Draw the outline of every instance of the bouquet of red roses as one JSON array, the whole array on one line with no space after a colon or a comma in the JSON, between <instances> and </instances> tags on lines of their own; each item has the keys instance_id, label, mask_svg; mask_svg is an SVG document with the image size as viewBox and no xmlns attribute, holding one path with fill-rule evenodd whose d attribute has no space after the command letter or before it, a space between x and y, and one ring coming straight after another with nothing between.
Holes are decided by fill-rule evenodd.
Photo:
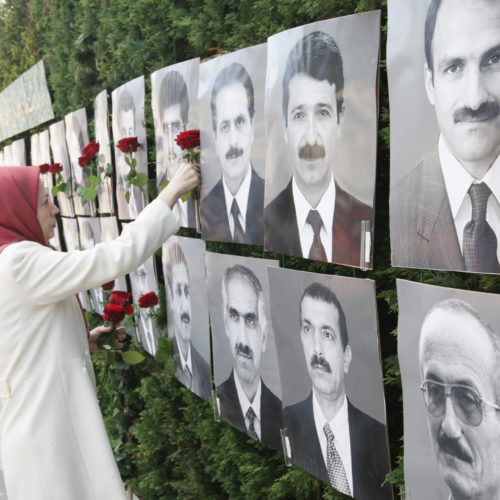
<instances>
[{"instance_id":1,"label":"bouquet of red roses","mask_svg":"<svg viewBox=\"0 0 500 500\"><path fill-rule=\"evenodd\" d=\"M146 173L137 172L137 161L133 154L142 146L138 141L137 137L127 137L122 139L117 143L117 147L125 156L125 161L129 167L129 171L125 178L126 190L125 197L128 204L130 201L130 185L134 185L140 188L148 184L148 177Z\"/></svg>"}]
</instances>

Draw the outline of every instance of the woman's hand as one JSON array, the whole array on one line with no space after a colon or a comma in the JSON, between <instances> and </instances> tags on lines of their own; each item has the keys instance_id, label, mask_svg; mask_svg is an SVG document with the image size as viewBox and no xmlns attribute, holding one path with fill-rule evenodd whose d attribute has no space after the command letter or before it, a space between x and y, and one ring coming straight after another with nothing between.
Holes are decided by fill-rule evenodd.
<instances>
[{"instance_id":1,"label":"woman's hand","mask_svg":"<svg viewBox=\"0 0 500 500\"><path fill-rule=\"evenodd\" d=\"M184 162L179 167L176 173L169 183L158 196L163 201L172 209L179 197L194 189L200 189L200 171L199 166L188 162Z\"/></svg>"},{"instance_id":2,"label":"woman's hand","mask_svg":"<svg viewBox=\"0 0 500 500\"><path fill-rule=\"evenodd\" d=\"M99 349L98 345L98 341L101 335L112 331L113 325L106 326L102 325L91 330L88 338L89 348L90 352L102 352L102 349ZM116 334L115 338L116 340L113 348L117 349L121 349L124 345L118 341L125 339L126 335L124 327L118 326L120 327L116 327Z\"/></svg>"}]
</instances>

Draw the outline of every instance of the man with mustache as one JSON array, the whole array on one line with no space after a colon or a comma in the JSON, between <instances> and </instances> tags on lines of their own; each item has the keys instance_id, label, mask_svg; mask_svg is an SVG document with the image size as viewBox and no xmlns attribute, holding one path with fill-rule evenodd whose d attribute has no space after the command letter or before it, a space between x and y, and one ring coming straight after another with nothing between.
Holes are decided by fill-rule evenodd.
<instances>
[{"instance_id":1,"label":"man with mustache","mask_svg":"<svg viewBox=\"0 0 500 500\"><path fill-rule=\"evenodd\" d=\"M261 378L259 371L262 353L266 350L266 344L268 329L262 286L252 270L239 264L226 269L222 283L222 290L224 325L234 362L234 367L228 379L217 387L217 393L221 416L237 428L254 439L278 450L282 450L280 430L282 426L282 405L280 399L272 393Z\"/></svg>"},{"instance_id":2,"label":"man with mustache","mask_svg":"<svg viewBox=\"0 0 500 500\"><path fill-rule=\"evenodd\" d=\"M293 175L289 183L265 209L265 245L267 250L318 260L364 267L365 256L361 255L362 237L362 221L372 222L373 210L339 187L334 176L334 154L337 142L340 137L344 110L343 90L344 86L343 62L339 47L331 36L321 31L315 31L305 36L296 43L288 57L283 77L283 97L282 110L285 128L285 137Z\"/></svg>"},{"instance_id":3,"label":"man with mustache","mask_svg":"<svg viewBox=\"0 0 500 500\"><path fill-rule=\"evenodd\" d=\"M179 381L203 399L209 400L211 393L211 375L209 366L192 343L191 318L192 314L189 277L187 265L184 253L180 245L176 241L167 248L167 285L166 289L170 310L173 314L174 335L173 344L174 358L177 362L176 377Z\"/></svg>"},{"instance_id":4,"label":"man with mustache","mask_svg":"<svg viewBox=\"0 0 500 500\"><path fill-rule=\"evenodd\" d=\"M263 245L263 214L264 182L251 165L251 152L254 139L254 116L255 112L253 83L245 67L238 63L232 63L221 70L216 77L211 96L211 109L216 151L222 166L222 177L200 204L203 239L259 245Z\"/></svg>"},{"instance_id":5,"label":"man with mustache","mask_svg":"<svg viewBox=\"0 0 500 500\"><path fill-rule=\"evenodd\" d=\"M331 289L320 283L314 282L306 288L300 300L300 336L308 371L312 384L311 394L304 400L284 408L284 418L291 442L293 462L345 494L360 500L393 499L389 485L381 487L389 468L385 428L382 424L352 405L346 395L345 376L348 372L352 357L344 312L338 298Z\"/></svg>"},{"instance_id":6,"label":"man with mustache","mask_svg":"<svg viewBox=\"0 0 500 500\"><path fill-rule=\"evenodd\" d=\"M500 252L497 242L500 229L500 2L491 0L432 0L427 13L425 28L425 86L428 99L434 107L440 135L436 151L427 156L391 190L391 238L393 265L486 273L498 273Z\"/></svg>"},{"instance_id":7,"label":"man with mustache","mask_svg":"<svg viewBox=\"0 0 500 500\"><path fill-rule=\"evenodd\" d=\"M428 414L428 426L440 474L450 489L452 500L470 499L481 500L500 499L500 407L498 377L500 346L500 337L483 318L479 312L469 304L459 299L447 299L433 306L423 321L419 345L419 359L422 381L421 388Z\"/></svg>"}]
</instances>

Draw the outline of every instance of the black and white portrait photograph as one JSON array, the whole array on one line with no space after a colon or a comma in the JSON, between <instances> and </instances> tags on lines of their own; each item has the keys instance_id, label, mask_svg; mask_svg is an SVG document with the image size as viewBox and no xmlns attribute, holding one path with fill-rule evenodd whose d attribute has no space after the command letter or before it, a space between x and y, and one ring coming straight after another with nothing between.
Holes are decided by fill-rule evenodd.
<instances>
[{"instance_id":1,"label":"black and white portrait photograph","mask_svg":"<svg viewBox=\"0 0 500 500\"><path fill-rule=\"evenodd\" d=\"M167 180L171 179L184 159L182 150L175 140L178 134L187 130L199 129L198 110L198 92L199 58L194 58L157 70L151 74L152 96L152 108L154 120L156 147L156 183L158 188ZM194 198L190 197L185 201L179 199L173 207L173 211L181 227L196 228L196 218Z\"/></svg>"},{"instance_id":2,"label":"black and white portrait photograph","mask_svg":"<svg viewBox=\"0 0 500 500\"><path fill-rule=\"evenodd\" d=\"M3 150L4 158L4 166L13 166L12 163L12 156L11 152L12 148L10 144L8 145L6 145Z\"/></svg>"},{"instance_id":3,"label":"black and white portrait photograph","mask_svg":"<svg viewBox=\"0 0 500 500\"><path fill-rule=\"evenodd\" d=\"M63 233L67 251L81 250L80 240L79 235L78 224L76 218L69 218L61 217ZM93 311L93 309L88 291L83 291L78 293L78 297L81 305L84 310L89 311Z\"/></svg>"},{"instance_id":4,"label":"black and white portrait photograph","mask_svg":"<svg viewBox=\"0 0 500 500\"><path fill-rule=\"evenodd\" d=\"M265 167L264 95L267 48L265 43L218 57L200 64L199 104L200 108L201 170L202 176L200 212L203 238L208 240L263 245L263 210Z\"/></svg>"},{"instance_id":5,"label":"black and white portrait photograph","mask_svg":"<svg viewBox=\"0 0 500 500\"><path fill-rule=\"evenodd\" d=\"M205 284L205 241L198 239L173 236L163 245L162 254L163 272L165 280L168 322L168 336L173 344L173 356L177 364L175 375L180 382L204 400L210 401L212 389L211 384L211 368L209 320L207 297L207 290Z\"/></svg>"},{"instance_id":6,"label":"black and white portrait photograph","mask_svg":"<svg viewBox=\"0 0 500 500\"><path fill-rule=\"evenodd\" d=\"M266 249L284 254L364 268L372 268L372 252L377 132L377 85L379 50L380 11L375 11L318 22L279 33L268 38L268 58L266 88L267 163L264 217Z\"/></svg>"},{"instance_id":7,"label":"black and white portrait photograph","mask_svg":"<svg viewBox=\"0 0 500 500\"><path fill-rule=\"evenodd\" d=\"M86 112L85 108L81 108L66 115L65 120L66 140L72 173L74 194L74 206L76 215L87 215L85 216L95 215L96 210L94 201L84 203L81 197L76 191L79 186L83 188L90 187L90 183L83 169L79 164L78 160L82 153L83 149L89 142L89 138Z\"/></svg>"},{"instance_id":8,"label":"black and white portrait photograph","mask_svg":"<svg viewBox=\"0 0 500 500\"><path fill-rule=\"evenodd\" d=\"M486 0L426 0L418 2L393 0L388 3L388 29L387 60L391 115L391 176L390 219L392 266L488 273L499 273L500 250L497 241L500 234L500 14L500 2Z\"/></svg>"},{"instance_id":9,"label":"black and white portrait photograph","mask_svg":"<svg viewBox=\"0 0 500 500\"><path fill-rule=\"evenodd\" d=\"M101 243L100 226L99 218L95 217L78 217L77 220L79 229L80 245L82 250L88 250L94 248L96 244ZM103 306L102 304L105 300L104 292L101 286L99 286L89 290L92 308L97 313L101 315L103 314Z\"/></svg>"},{"instance_id":10,"label":"black and white portrait photograph","mask_svg":"<svg viewBox=\"0 0 500 500\"><path fill-rule=\"evenodd\" d=\"M116 194L118 209L118 215L120 219L135 219L147 203L147 185L140 187L129 183L126 178L129 173L130 168L125 159L125 154L118 149L117 145L121 139L136 137L140 146L132 156L137 161L136 169L137 173L147 174L147 148L144 111L145 92L144 81L144 75L124 84L112 92L112 121L116 174ZM127 192L129 198L127 203Z\"/></svg>"},{"instance_id":11,"label":"black and white portrait photograph","mask_svg":"<svg viewBox=\"0 0 500 500\"><path fill-rule=\"evenodd\" d=\"M120 233L116 216L104 216L99 218L100 224L100 236L102 242L112 241L118 237ZM113 289L116 290L127 291L127 284L125 276L122 276L115 279L115 285Z\"/></svg>"},{"instance_id":12,"label":"black and white portrait photograph","mask_svg":"<svg viewBox=\"0 0 500 500\"><path fill-rule=\"evenodd\" d=\"M26 161L26 149L25 142L24 138L22 138L12 142L10 146L10 160L11 160L9 165L16 166L25 166L27 162Z\"/></svg>"},{"instance_id":13,"label":"black and white portrait photograph","mask_svg":"<svg viewBox=\"0 0 500 500\"><path fill-rule=\"evenodd\" d=\"M283 428L282 411L282 394L275 340L270 318L269 299L270 294L267 278L267 266L278 266L278 261L212 253L206 253L208 300L212 335L213 359L217 409L221 417L242 432L247 433L251 438L277 450L282 451L280 428Z\"/></svg>"},{"instance_id":14,"label":"black and white portrait photograph","mask_svg":"<svg viewBox=\"0 0 500 500\"><path fill-rule=\"evenodd\" d=\"M108 94L105 89L96 96L94 103L94 123L95 141L99 143L100 148L97 156L99 160L98 166L106 169L108 165L112 165L112 159L110 142L108 104ZM97 193L99 208L99 213L104 214L114 214L114 202L113 198L114 190L112 176L103 176L103 182L97 188Z\"/></svg>"},{"instance_id":15,"label":"black and white portrait photograph","mask_svg":"<svg viewBox=\"0 0 500 500\"><path fill-rule=\"evenodd\" d=\"M293 463L345 494L360 500L381 500L392 499L392 491L389 485L381 487L389 468L389 462L384 393L383 388L374 282L370 280L324 275L292 270L268 268L271 298L272 322L276 340L283 394L284 419L291 445Z\"/></svg>"},{"instance_id":16,"label":"black and white portrait photograph","mask_svg":"<svg viewBox=\"0 0 500 500\"><path fill-rule=\"evenodd\" d=\"M64 192L57 192L57 200L61 216L68 217L73 217L75 216L73 201L73 187L71 167L66 142L66 136L64 119L49 126L50 140L50 144L52 155L52 159L54 163L59 163L62 165L63 169L61 173L62 180L66 183L70 180L69 193Z\"/></svg>"},{"instance_id":17,"label":"black and white portrait photograph","mask_svg":"<svg viewBox=\"0 0 500 500\"><path fill-rule=\"evenodd\" d=\"M50 165L51 163L49 132L47 128L45 131L31 135L30 140L30 154L31 160L30 164L35 166L44 164L46 163ZM52 190L53 182L52 174L48 173L39 177L49 192Z\"/></svg>"},{"instance_id":18,"label":"black and white portrait photograph","mask_svg":"<svg viewBox=\"0 0 500 500\"><path fill-rule=\"evenodd\" d=\"M398 353L403 389L404 429L404 463L406 494L406 500L429 498L438 500L475 499L500 499L500 405L498 373L500 365L500 323L498 314L500 299L498 295L446 288L397 280L399 310L398 329Z\"/></svg>"}]
</instances>

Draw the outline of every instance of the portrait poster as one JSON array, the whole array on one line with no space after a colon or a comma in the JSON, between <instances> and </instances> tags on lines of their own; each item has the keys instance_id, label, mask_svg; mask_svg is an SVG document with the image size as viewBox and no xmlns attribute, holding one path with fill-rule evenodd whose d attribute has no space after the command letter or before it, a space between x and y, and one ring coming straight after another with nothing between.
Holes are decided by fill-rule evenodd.
<instances>
[{"instance_id":1,"label":"portrait poster","mask_svg":"<svg viewBox=\"0 0 500 500\"><path fill-rule=\"evenodd\" d=\"M131 169L125 159L125 155L116 146L122 138L137 137L140 146L133 155L137 163L136 168L137 173L148 175L147 162L147 147L144 110L145 95L144 76L141 76L124 84L112 92L112 126L114 146L116 177L116 195L119 219L135 219L147 203L147 185L140 187L130 184L126 177Z\"/></svg>"},{"instance_id":2,"label":"portrait poster","mask_svg":"<svg viewBox=\"0 0 500 500\"><path fill-rule=\"evenodd\" d=\"M7 166L13 166L12 149L12 148L11 144L4 146L4 165Z\"/></svg>"},{"instance_id":3,"label":"portrait poster","mask_svg":"<svg viewBox=\"0 0 500 500\"><path fill-rule=\"evenodd\" d=\"M0 166L7 166L5 160L5 152L3 148L0 152Z\"/></svg>"},{"instance_id":4,"label":"portrait poster","mask_svg":"<svg viewBox=\"0 0 500 500\"><path fill-rule=\"evenodd\" d=\"M60 174L63 182L68 183L66 192L57 192L57 200L61 215L65 217L74 217L75 213L73 203L73 178L71 170L71 166L66 143L66 137L65 124L63 120L54 123L49 126L50 140L50 145L52 153L53 162L62 164L63 169Z\"/></svg>"},{"instance_id":5,"label":"portrait poster","mask_svg":"<svg viewBox=\"0 0 500 500\"><path fill-rule=\"evenodd\" d=\"M338 419L347 417L348 434L345 426L339 433L337 444L342 460L351 496L359 500L392 499L391 486L380 487L389 471L389 457L386 426L386 415L381 363L375 290L375 283L370 280L343 277L269 267L268 271L271 301L272 326L275 334L282 388L285 426L288 432L294 464L339 489L329 478L326 459L327 447L325 435L317 427L315 420L328 422L337 431ZM336 408L331 414L326 413L321 394ZM340 307L346 320L343 324Z\"/></svg>"},{"instance_id":6,"label":"portrait poster","mask_svg":"<svg viewBox=\"0 0 500 500\"><path fill-rule=\"evenodd\" d=\"M96 215L95 201L84 202L82 198L77 192L79 187L86 188L91 186L89 179L78 161L80 156L82 156L83 149L89 142L89 138L87 122L87 117L85 108L81 108L66 115L65 119L66 139L71 167L73 180L74 202L75 211L76 215Z\"/></svg>"},{"instance_id":7,"label":"portrait poster","mask_svg":"<svg viewBox=\"0 0 500 500\"><path fill-rule=\"evenodd\" d=\"M26 155L25 142L24 138L22 138L12 142L11 146L11 150L12 166L26 166Z\"/></svg>"},{"instance_id":8,"label":"portrait poster","mask_svg":"<svg viewBox=\"0 0 500 500\"><path fill-rule=\"evenodd\" d=\"M120 235L117 218L114 216L104 216L99 218L100 224L100 234L102 242L107 242L111 241L115 239ZM127 284L125 275L115 279L115 284L113 290L127 291Z\"/></svg>"},{"instance_id":9,"label":"portrait poster","mask_svg":"<svg viewBox=\"0 0 500 500\"><path fill-rule=\"evenodd\" d=\"M248 47L207 61L200 65L199 101L201 153L201 170L202 174L200 212L203 238L207 240L263 245L263 206L265 167L264 93L267 50L266 43L252 47Z\"/></svg>"},{"instance_id":10,"label":"portrait poster","mask_svg":"<svg viewBox=\"0 0 500 500\"><path fill-rule=\"evenodd\" d=\"M398 352L403 391L405 499L412 500L427 498L443 499L460 498L454 488L456 483L465 485L464 498L480 498L479 492L492 482L498 486L483 498L496 498L499 491L498 451L499 435L498 412L483 402L481 422L464 423L457 392L452 391L444 415L436 417L427 411L423 388L424 379L474 388L480 398L491 403L496 398L489 393L495 377L491 372L491 358L495 360L498 369L498 341L500 296L496 295L397 280L399 313L398 326ZM496 340L494 348L485 335L486 327ZM478 401L477 397L469 400L464 392L462 402ZM436 347L431 351L429 341L434 341ZM458 348L451 340L461 340ZM480 466L483 473L477 472ZM464 479L456 481L457 476Z\"/></svg>"},{"instance_id":11,"label":"portrait poster","mask_svg":"<svg viewBox=\"0 0 500 500\"><path fill-rule=\"evenodd\" d=\"M57 224L54 229L54 236L49 240L49 244L55 248L56 250L61 251L62 247L60 238L59 227Z\"/></svg>"},{"instance_id":12,"label":"portrait poster","mask_svg":"<svg viewBox=\"0 0 500 500\"><path fill-rule=\"evenodd\" d=\"M63 234L66 246L66 250L69 252L74 251L80 251L81 249L80 241L79 237L78 224L76 218L70 218L62 217L61 220L62 222ZM79 292L78 296L80 300L82 308L88 311L93 311L93 309L88 291Z\"/></svg>"},{"instance_id":13,"label":"portrait poster","mask_svg":"<svg viewBox=\"0 0 500 500\"><path fill-rule=\"evenodd\" d=\"M108 95L106 89L97 95L94 101L94 121L95 141L100 144L99 152L97 156L98 160L98 166L106 170L112 163L109 128L108 115ZM99 214L114 214L114 202L113 195L114 191L113 182L113 176L105 175L102 183L97 188L97 193L99 209Z\"/></svg>"},{"instance_id":14,"label":"portrait poster","mask_svg":"<svg viewBox=\"0 0 500 500\"><path fill-rule=\"evenodd\" d=\"M44 164L51 164L49 132L48 129L42 132L34 134L30 137L30 145L31 165L38 166ZM52 190L53 182L52 174L47 172L46 174L41 176L41 179L47 189L51 194Z\"/></svg>"},{"instance_id":15,"label":"portrait poster","mask_svg":"<svg viewBox=\"0 0 500 500\"><path fill-rule=\"evenodd\" d=\"M168 337L173 343L174 358L177 363L176 378L193 392L206 401L210 401L212 389L211 378L211 362L209 321L205 269L205 242L200 239L171 236L163 246L162 253L163 274L165 279L165 286L168 323Z\"/></svg>"},{"instance_id":16,"label":"portrait poster","mask_svg":"<svg viewBox=\"0 0 500 500\"><path fill-rule=\"evenodd\" d=\"M279 266L278 260L259 259L206 252L208 302L212 335L213 363L217 410L221 417L242 432L279 451L282 450L280 430L283 426L282 413L282 393L275 339L270 318L270 293L267 278L267 266ZM251 408L254 413L253 435L251 416L247 408ZM260 425L260 435L255 423L256 418ZM260 401L258 398L260 385Z\"/></svg>"},{"instance_id":17,"label":"portrait poster","mask_svg":"<svg viewBox=\"0 0 500 500\"><path fill-rule=\"evenodd\" d=\"M100 220L96 217L77 217L78 222L81 250L89 250L95 247L95 245L101 242L101 237ZM101 315L103 314L103 307L102 303L105 302L105 298L104 291L100 285L89 290L92 307L95 312Z\"/></svg>"},{"instance_id":18,"label":"portrait poster","mask_svg":"<svg viewBox=\"0 0 500 500\"><path fill-rule=\"evenodd\" d=\"M265 249L285 254L363 268L372 268L372 252L377 141L377 94L380 29L380 10L317 22L285 31L269 37L266 85L266 111L267 159L264 219L265 219Z\"/></svg>"},{"instance_id":19,"label":"portrait poster","mask_svg":"<svg viewBox=\"0 0 500 500\"><path fill-rule=\"evenodd\" d=\"M488 242L500 237L500 230L495 221L500 217L500 184L498 180L500 160L500 112L497 83L488 88L489 76L499 74L496 58L490 59L500 44L500 3L494 2L451 2L389 0L388 8L387 67L391 115L390 160L390 222L392 265L399 267L424 268L440 270L491 273L499 273L500 248ZM482 218L491 236L476 238L471 232L477 220L472 211L482 213L480 198L473 193L483 188L487 188L485 213ZM474 246L475 252L468 250Z\"/></svg>"},{"instance_id":20,"label":"portrait poster","mask_svg":"<svg viewBox=\"0 0 500 500\"><path fill-rule=\"evenodd\" d=\"M156 184L158 188L167 180L171 179L184 159L182 150L175 140L179 133L188 130L199 129L198 108L198 87L199 57L156 70L151 74L152 96L151 103L154 121L156 148ZM173 210L181 227L196 227L196 219L194 199L190 197L187 201L178 200Z\"/></svg>"}]
</instances>

